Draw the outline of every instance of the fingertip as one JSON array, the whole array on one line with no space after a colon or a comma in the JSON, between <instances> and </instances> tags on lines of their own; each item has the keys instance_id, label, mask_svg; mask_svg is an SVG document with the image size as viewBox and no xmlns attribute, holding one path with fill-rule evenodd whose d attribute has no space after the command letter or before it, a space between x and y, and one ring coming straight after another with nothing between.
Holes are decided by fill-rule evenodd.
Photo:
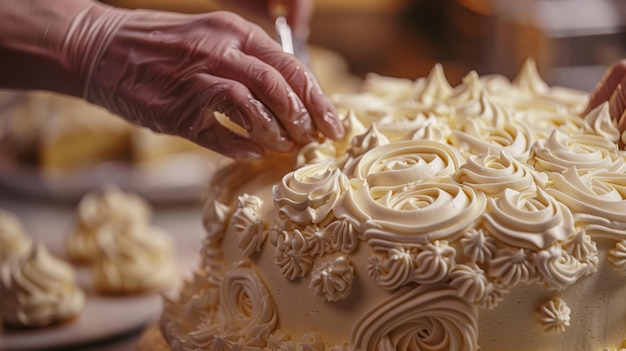
<instances>
[{"instance_id":1,"label":"fingertip","mask_svg":"<svg viewBox=\"0 0 626 351\"><path fill-rule=\"evenodd\" d=\"M318 110L313 119L314 124L317 131L327 137L334 140L339 140L343 138L345 134L344 126L342 121L333 105L328 100L328 106L324 109Z\"/></svg>"},{"instance_id":2,"label":"fingertip","mask_svg":"<svg viewBox=\"0 0 626 351\"><path fill-rule=\"evenodd\" d=\"M345 134L345 129L342 122L337 113L334 109L327 111L324 115L324 120L329 127L329 131L327 135L330 139L338 140L343 138Z\"/></svg>"}]
</instances>

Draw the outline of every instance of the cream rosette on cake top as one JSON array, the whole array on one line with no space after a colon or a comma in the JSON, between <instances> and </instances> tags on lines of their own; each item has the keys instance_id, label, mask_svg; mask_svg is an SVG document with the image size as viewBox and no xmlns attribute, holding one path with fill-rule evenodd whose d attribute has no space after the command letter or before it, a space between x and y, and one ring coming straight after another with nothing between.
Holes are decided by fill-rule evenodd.
<instances>
[{"instance_id":1,"label":"cream rosette on cake top","mask_svg":"<svg viewBox=\"0 0 626 351\"><path fill-rule=\"evenodd\" d=\"M546 191L566 205L573 211L576 223L586 231L586 233L596 238L603 237L619 241L626 238L626 216L624 210L626 206L626 174L619 172L611 172L604 170L587 171L572 167L561 173L551 173L551 186Z\"/></svg>"},{"instance_id":2,"label":"cream rosette on cake top","mask_svg":"<svg viewBox=\"0 0 626 351\"><path fill-rule=\"evenodd\" d=\"M337 201L348 186L348 179L339 169L333 166L331 162L316 163L302 167L284 176L280 184L275 186L273 190L275 204L278 208L278 213L293 222L303 224L323 222L331 212Z\"/></svg>"},{"instance_id":3,"label":"cream rosette on cake top","mask_svg":"<svg viewBox=\"0 0 626 351\"><path fill-rule=\"evenodd\" d=\"M12 213L0 209L0 264L11 257L22 254L28 251L32 244L31 239L27 236L23 227L18 217Z\"/></svg>"},{"instance_id":4,"label":"cream rosette on cake top","mask_svg":"<svg viewBox=\"0 0 626 351\"><path fill-rule=\"evenodd\" d=\"M462 184L468 185L483 192L489 196L495 197L501 194L507 189L516 189L520 191L534 191L539 187L544 189L548 180L547 175L536 171L524 163L520 162L503 150L490 151L476 155L470 155L466 163L462 165L454 176L457 181Z\"/></svg>"},{"instance_id":5,"label":"cream rosette on cake top","mask_svg":"<svg viewBox=\"0 0 626 351\"><path fill-rule=\"evenodd\" d=\"M486 199L484 195L451 180L450 176L456 172L464 160L456 150L448 145L429 141L406 141L377 147L371 150L363 156L355 168L350 188L336 209L336 216L350 218L354 224L362 226L361 230L368 241L372 239L402 243L424 244L434 240L455 238L472 225L484 208Z\"/></svg>"},{"instance_id":6,"label":"cream rosette on cake top","mask_svg":"<svg viewBox=\"0 0 626 351\"><path fill-rule=\"evenodd\" d=\"M577 134L569 135L555 129L547 140L540 140L534 145L533 150L534 156L532 161L537 171L561 173L571 167L575 167L581 170L593 170L604 169L613 172L624 172L626 168L624 157L615 143L597 135Z\"/></svg>"},{"instance_id":7,"label":"cream rosette on cake top","mask_svg":"<svg viewBox=\"0 0 626 351\"><path fill-rule=\"evenodd\" d=\"M620 140L621 134L609 112L609 102L604 102L588 113L584 118L584 132L598 135L612 142L616 143Z\"/></svg>"},{"instance_id":8,"label":"cream rosette on cake top","mask_svg":"<svg viewBox=\"0 0 626 351\"><path fill-rule=\"evenodd\" d=\"M482 223L489 232L500 241L512 247L521 248L535 251L545 249L555 242L561 242L574 235L574 222L570 209L539 188L536 192L519 191L507 188L500 198L490 198L488 206L484 214Z\"/></svg>"},{"instance_id":9,"label":"cream rosette on cake top","mask_svg":"<svg viewBox=\"0 0 626 351\"><path fill-rule=\"evenodd\" d=\"M73 268L68 264L50 254L42 244L32 245L27 252L20 255L13 256L0 265L0 320L9 326L24 327L43 327L70 319L78 315L82 309L85 301L85 295L81 289L76 283Z\"/></svg>"}]
</instances>

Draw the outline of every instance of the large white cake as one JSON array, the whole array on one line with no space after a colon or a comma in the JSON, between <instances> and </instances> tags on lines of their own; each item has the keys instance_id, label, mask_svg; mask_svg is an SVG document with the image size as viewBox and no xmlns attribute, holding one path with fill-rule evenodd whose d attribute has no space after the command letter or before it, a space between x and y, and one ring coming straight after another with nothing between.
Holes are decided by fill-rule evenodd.
<instances>
[{"instance_id":1,"label":"large white cake","mask_svg":"<svg viewBox=\"0 0 626 351\"><path fill-rule=\"evenodd\" d=\"M621 136L604 105L581 117L588 98L584 93L548 85L540 78L532 61L527 62L513 83L501 76L483 76L470 72L458 87L450 87L439 65L427 77L414 81L370 75L360 93L333 97L348 130L344 141L309 144L294 156L276 156L258 163L232 165L218 173L211 184L204 219L208 235L202 244L200 265L177 295L167 300L160 330L173 350L360 350L493 351L618 350L626 347L626 155L615 146Z\"/></svg>"}]
</instances>

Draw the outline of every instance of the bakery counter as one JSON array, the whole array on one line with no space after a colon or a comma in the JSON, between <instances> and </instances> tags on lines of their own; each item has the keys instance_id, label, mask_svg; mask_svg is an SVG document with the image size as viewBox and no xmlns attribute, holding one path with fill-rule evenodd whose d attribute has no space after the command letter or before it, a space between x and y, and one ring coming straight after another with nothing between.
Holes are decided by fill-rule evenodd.
<instances>
[{"instance_id":1,"label":"bakery counter","mask_svg":"<svg viewBox=\"0 0 626 351\"><path fill-rule=\"evenodd\" d=\"M67 323L57 326L28 330L0 330L0 350L41 350L55 349L89 351L102 351L107 350L126 351L134 350L137 342L144 329L155 322L161 313L162 299L158 293L150 293L122 296L101 296L90 289L89 277L84 268L74 265L78 282L85 290L87 296L85 306L78 318ZM26 232L34 241L43 243L53 255L66 259L65 245L69 233L74 225L77 204L39 200L33 197L25 197L4 188L0 188L0 209L9 211L18 216ZM204 231L201 217L202 207L200 203L187 205L156 206L151 220L152 224L165 230L173 238L177 267L180 273L177 281L190 274L195 267Z\"/></svg>"}]
</instances>

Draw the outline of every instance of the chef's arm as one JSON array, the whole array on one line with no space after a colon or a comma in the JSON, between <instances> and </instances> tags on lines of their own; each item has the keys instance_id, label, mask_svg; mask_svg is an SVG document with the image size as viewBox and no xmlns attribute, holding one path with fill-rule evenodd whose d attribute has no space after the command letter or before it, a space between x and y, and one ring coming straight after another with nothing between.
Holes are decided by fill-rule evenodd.
<instances>
[{"instance_id":1,"label":"chef's arm","mask_svg":"<svg viewBox=\"0 0 626 351\"><path fill-rule=\"evenodd\" d=\"M286 152L324 136L337 139L343 136L343 127L331 102L322 92L312 74L294 57L283 52L277 42L258 26L232 13L220 11L196 15L189 15L162 11L122 9L91 0L22 0L8 2L0 8L0 86L7 88L44 89L79 96L104 107L136 124L164 133L179 135L227 156L238 159L259 158L267 152Z\"/></svg>"}]
</instances>

